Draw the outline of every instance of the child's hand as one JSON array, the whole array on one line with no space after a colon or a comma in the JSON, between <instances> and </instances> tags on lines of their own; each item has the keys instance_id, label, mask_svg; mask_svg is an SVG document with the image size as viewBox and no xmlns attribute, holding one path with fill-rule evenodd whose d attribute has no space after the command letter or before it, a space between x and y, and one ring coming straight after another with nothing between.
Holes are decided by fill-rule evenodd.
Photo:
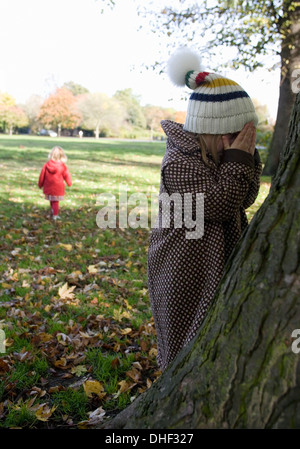
<instances>
[{"instance_id":1,"label":"child's hand","mask_svg":"<svg viewBox=\"0 0 300 449\"><path fill-rule=\"evenodd\" d=\"M253 124L253 122L248 122L242 130L232 142L229 134L222 136L223 146L224 144L224 150L231 149L229 148L239 149L254 155L256 139L256 129Z\"/></svg>"}]
</instances>

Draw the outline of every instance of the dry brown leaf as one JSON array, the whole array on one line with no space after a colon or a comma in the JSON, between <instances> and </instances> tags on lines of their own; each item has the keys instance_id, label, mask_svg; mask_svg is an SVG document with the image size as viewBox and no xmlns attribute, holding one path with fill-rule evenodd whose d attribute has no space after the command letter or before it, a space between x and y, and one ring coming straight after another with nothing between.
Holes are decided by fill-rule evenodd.
<instances>
[{"instance_id":1,"label":"dry brown leaf","mask_svg":"<svg viewBox=\"0 0 300 449\"><path fill-rule=\"evenodd\" d=\"M91 426L94 426L102 422L106 412L105 411L102 407L100 407L98 408L92 412L89 413L89 419L85 421L82 421L78 423L78 428L81 429L85 429Z\"/></svg>"},{"instance_id":2,"label":"dry brown leaf","mask_svg":"<svg viewBox=\"0 0 300 449\"><path fill-rule=\"evenodd\" d=\"M67 361L66 358L62 357L61 359L55 361L54 364L55 366L59 368L61 367L65 367L67 365Z\"/></svg>"},{"instance_id":3,"label":"dry brown leaf","mask_svg":"<svg viewBox=\"0 0 300 449\"><path fill-rule=\"evenodd\" d=\"M50 407L47 405L49 404L43 403L45 404L41 404L37 410L36 409L35 415L38 420L45 422L50 418L56 408L54 405L50 410Z\"/></svg>"},{"instance_id":4,"label":"dry brown leaf","mask_svg":"<svg viewBox=\"0 0 300 449\"><path fill-rule=\"evenodd\" d=\"M149 352L149 356L152 357L154 356L155 358L157 355L157 349L155 348L151 348Z\"/></svg>"},{"instance_id":5,"label":"dry brown leaf","mask_svg":"<svg viewBox=\"0 0 300 449\"><path fill-rule=\"evenodd\" d=\"M126 375L136 382L138 382L140 379L141 375L140 371L133 367L132 369L126 372Z\"/></svg>"},{"instance_id":6,"label":"dry brown leaf","mask_svg":"<svg viewBox=\"0 0 300 449\"><path fill-rule=\"evenodd\" d=\"M106 396L103 385L99 381L93 380L88 380L83 384L84 390L85 392L88 397L92 397L93 394L95 394L101 399Z\"/></svg>"},{"instance_id":7,"label":"dry brown leaf","mask_svg":"<svg viewBox=\"0 0 300 449\"><path fill-rule=\"evenodd\" d=\"M125 380L121 380L123 381L118 382L118 385L120 385L120 387L118 391L118 393L122 393L128 390L129 389L130 389L131 384Z\"/></svg>"},{"instance_id":8,"label":"dry brown leaf","mask_svg":"<svg viewBox=\"0 0 300 449\"><path fill-rule=\"evenodd\" d=\"M95 265L91 265L89 266L88 267L88 271L90 274L94 274L98 272L98 270L96 266Z\"/></svg>"},{"instance_id":9,"label":"dry brown leaf","mask_svg":"<svg viewBox=\"0 0 300 449\"><path fill-rule=\"evenodd\" d=\"M71 286L73 287L68 288L68 283L65 283L61 288L60 286L58 293L60 298L63 299L74 299L74 293L72 293L76 286Z\"/></svg>"},{"instance_id":10,"label":"dry brown leaf","mask_svg":"<svg viewBox=\"0 0 300 449\"><path fill-rule=\"evenodd\" d=\"M50 334L43 332L42 332L38 334L38 336L40 340L40 341L44 343L49 341L52 340L53 336Z\"/></svg>"},{"instance_id":11,"label":"dry brown leaf","mask_svg":"<svg viewBox=\"0 0 300 449\"><path fill-rule=\"evenodd\" d=\"M2 374L8 372L10 369L9 364L4 360L0 359L0 374Z\"/></svg>"},{"instance_id":12,"label":"dry brown leaf","mask_svg":"<svg viewBox=\"0 0 300 449\"><path fill-rule=\"evenodd\" d=\"M62 247L68 251L71 251L72 250L72 246L71 244L67 244L59 243L58 245Z\"/></svg>"},{"instance_id":13,"label":"dry brown leaf","mask_svg":"<svg viewBox=\"0 0 300 449\"><path fill-rule=\"evenodd\" d=\"M121 329L121 333L122 335L126 335L132 332L132 329L130 328L124 328L126 329Z\"/></svg>"},{"instance_id":14,"label":"dry brown leaf","mask_svg":"<svg viewBox=\"0 0 300 449\"><path fill-rule=\"evenodd\" d=\"M120 365L120 361L118 357L117 357L113 359L111 363L111 367L114 369L118 367Z\"/></svg>"},{"instance_id":15,"label":"dry brown leaf","mask_svg":"<svg viewBox=\"0 0 300 449\"><path fill-rule=\"evenodd\" d=\"M146 381L147 387L148 389L152 386L152 382L148 377Z\"/></svg>"}]
</instances>

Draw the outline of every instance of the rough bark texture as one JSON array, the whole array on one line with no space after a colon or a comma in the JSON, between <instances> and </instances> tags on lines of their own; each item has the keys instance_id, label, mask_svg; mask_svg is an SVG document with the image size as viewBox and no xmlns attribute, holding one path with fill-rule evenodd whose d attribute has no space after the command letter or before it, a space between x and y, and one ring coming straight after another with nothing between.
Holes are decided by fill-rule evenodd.
<instances>
[{"instance_id":1,"label":"rough bark texture","mask_svg":"<svg viewBox=\"0 0 300 449\"><path fill-rule=\"evenodd\" d=\"M300 268L299 264L300 240L300 94L298 94L291 118L288 137L282 160L267 199L257 213L231 256L209 312L196 337L177 357L153 386L113 419L105 423L104 428L145 428L156 429L177 428L182 429L211 428L300 428L300 355L293 352L291 335L294 329L300 329Z\"/></svg>"}]
</instances>

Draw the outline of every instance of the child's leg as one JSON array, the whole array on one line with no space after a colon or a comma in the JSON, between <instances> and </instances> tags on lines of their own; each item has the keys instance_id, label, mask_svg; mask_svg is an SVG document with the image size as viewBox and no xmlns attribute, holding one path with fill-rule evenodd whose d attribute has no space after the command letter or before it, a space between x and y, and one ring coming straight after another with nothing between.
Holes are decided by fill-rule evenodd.
<instances>
[{"instance_id":1,"label":"child's leg","mask_svg":"<svg viewBox=\"0 0 300 449\"><path fill-rule=\"evenodd\" d=\"M53 216L57 216L59 211L59 201L51 201L51 206L53 214Z\"/></svg>"}]
</instances>

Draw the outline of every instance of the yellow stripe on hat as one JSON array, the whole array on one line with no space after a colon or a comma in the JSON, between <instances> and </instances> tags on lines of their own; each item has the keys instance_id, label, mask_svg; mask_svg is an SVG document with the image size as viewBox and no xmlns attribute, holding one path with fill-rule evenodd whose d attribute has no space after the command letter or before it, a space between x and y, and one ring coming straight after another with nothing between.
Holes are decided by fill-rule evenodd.
<instances>
[{"instance_id":1,"label":"yellow stripe on hat","mask_svg":"<svg viewBox=\"0 0 300 449\"><path fill-rule=\"evenodd\" d=\"M207 87L216 88L216 87L227 86L233 85L238 86L238 82L237 84L235 81L225 78L218 78L211 80L208 84L205 83Z\"/></svg>"}]
</instances>

